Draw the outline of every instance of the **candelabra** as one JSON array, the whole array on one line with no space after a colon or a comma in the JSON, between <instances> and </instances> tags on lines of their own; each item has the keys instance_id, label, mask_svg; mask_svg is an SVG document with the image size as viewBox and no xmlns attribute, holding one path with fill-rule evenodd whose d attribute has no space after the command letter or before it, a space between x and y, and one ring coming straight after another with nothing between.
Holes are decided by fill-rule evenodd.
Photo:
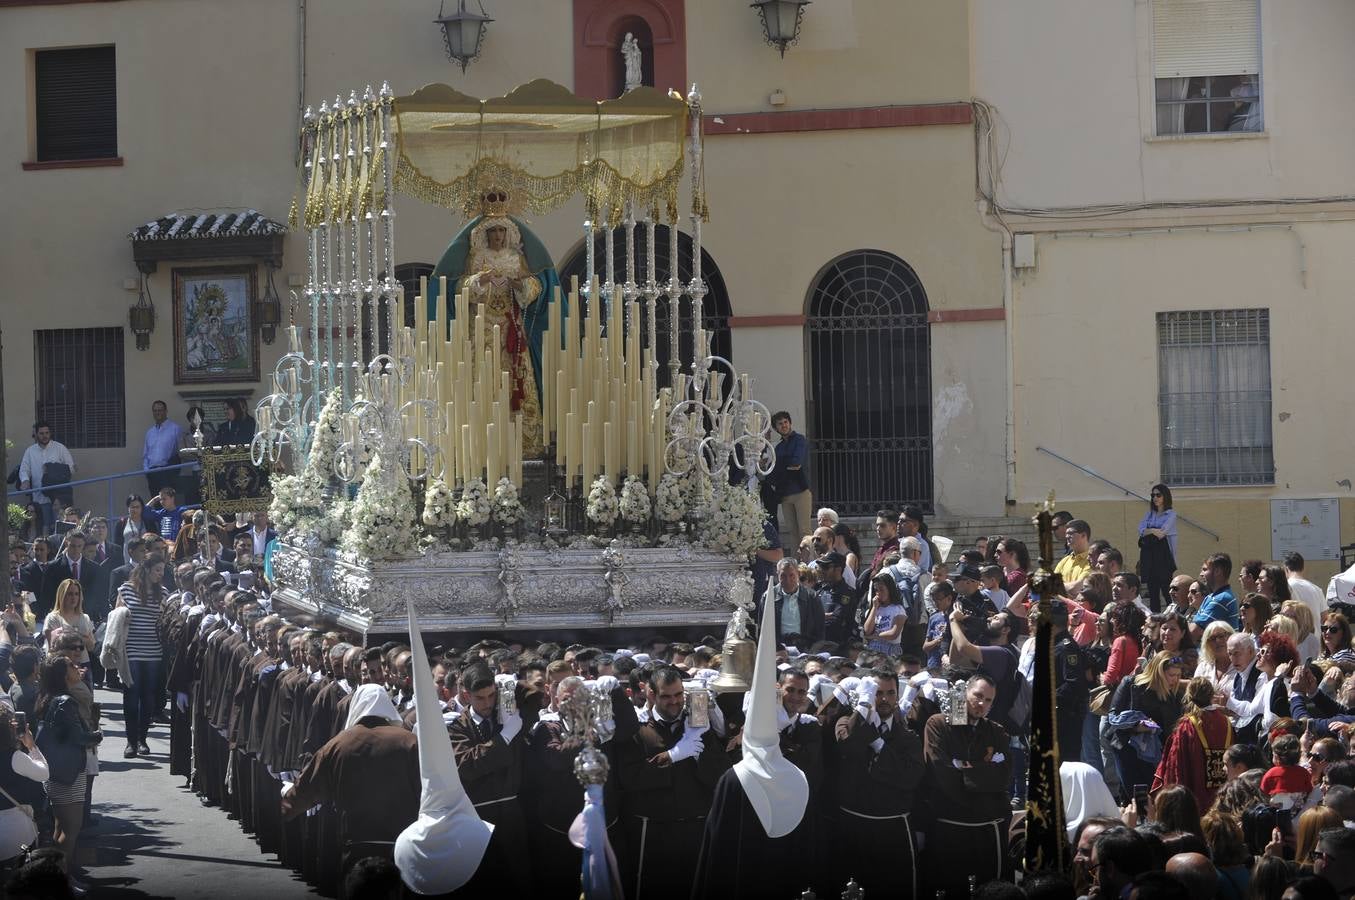
<instances>
[{"instance_id":1,"label":"candelabra","mask_svg":"<svg viewBox=\"0 0 1355 900\"><path fill-rule=\"evenodd\" d=\"M414 382L429 378L426 372L416 373L411 355L397 359L383 353L372 360L358 379L358 398L341 420L342 440L335 451L334 473L346 483L359 483L375 475L386 489L392 487L395 477L405 477L417 481L441 476L442 459L436 438L441 434L441 420L434 400L426 399L435 393L432 384L422 384L417 392L413 390ZM407 434L407 422L411 422L415 433ZM375 458L380 465L374 470L371 464Z\"/></svg>"},{"instance_id":2,"label":"candelabra","mask_svg":"<svg viewBox=\"0 0 1355 900\"><path fill-rule=\"evenodd\" d=\"M767 437L771 417L765 405L751 398L748 375L740 375L729 360L709 353L709 335L698 329L698 357L693 364L690 382L691 396L676 402L667 420L672 437L665 450L665 467L676 475L685 475L698 465L706 477L726 478L731 464L751 476L769 475L775 464L774 448ZM724 390L726 377L730 383L728 394Z\"/></svg>"},{"instance_id":3,"label":"candelabra","mask_svg":"<svg viewBox=\"0 0 1355 900\"><path fill-rule=\"evenodd\" d=\"M283 447L292 446L298 452L307 445L316 412L316 391L310 390L315 384L315 362L302 351L299 333L294 325L289 330L289 351L276 364L271 379L272 390L257 403L255 408L256 430L251 443L251 458L255 465L278 464Z\"/></svg>"}]
</instances>

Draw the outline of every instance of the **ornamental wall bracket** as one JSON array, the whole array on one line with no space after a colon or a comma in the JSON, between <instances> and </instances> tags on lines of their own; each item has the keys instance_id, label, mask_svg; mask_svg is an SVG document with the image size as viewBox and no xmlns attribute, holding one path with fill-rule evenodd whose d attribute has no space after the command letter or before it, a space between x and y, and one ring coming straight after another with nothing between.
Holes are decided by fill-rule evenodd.
<instances>
[{"instance_id":1,"label":"ornamental wall bracket","mask_svg":"<svg viewBox=\"0 0 1355 900\"><path fill-rule=\"evenodd\" d=\"M601 555L606 571L604 578L610 589L610 596L607 603L607 611L611 614L625 609L624 591L630 579L624 570L626 560L620 539L613 539Z\"/></svg>"}]
</instances>

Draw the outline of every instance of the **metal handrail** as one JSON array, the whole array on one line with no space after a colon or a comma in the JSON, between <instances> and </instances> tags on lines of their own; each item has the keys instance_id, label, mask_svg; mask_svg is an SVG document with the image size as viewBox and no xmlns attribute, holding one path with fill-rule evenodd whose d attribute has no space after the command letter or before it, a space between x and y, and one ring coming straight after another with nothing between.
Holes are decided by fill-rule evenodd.
<instances>
[{"instance_id":1,"label":"metal handrail","mask_svg":"<svg viewBox=\"0 0 1355 900\"><path fill-rule=\"evenodd\" d=\"M1116 488L1128 495L1150 504L1149 498L1142 495L1131 489L1109 479L1089 468L1073 461L1047 448L1037 445L1036 450L1053 457L1073 467L1090 476ZM1183 516L1178 512L1176 518L1180 521L1212 537L1217 541L1222 540L1219 534Z\"/></svg>"},{"instance_id":2,"label":"metal handrail","mask_svg":"<svg viewBox=\"0 0 1355 900\"><path fill-rule=\"evenodd\" d=\"M60 483L22 490L9 490L7 495L11 498L16 496L40 492L44 490L57 490L84 485L160 472L174 471L198 465L198 463L183 463L173 465L126 472Z\"/></svg>"},{"instance_id":3,"label":"metal handrail","mask_svg":"<svg viewBox=\"0 0 1355 900\"><path fill-rule=\"evenodd\" d=\"M172 472L199 466L198 462L189 462L159 467L155 467L66 482L34 488L7 491L7 497L11 502L15 497L29 495L46 490L56 490L105 482L109 483L108 507L109 511L108 518L117 518L119 506L115 502L112 486L113 482L127 478L142 476L153 473Z\"/></svg>"}]
</instances>

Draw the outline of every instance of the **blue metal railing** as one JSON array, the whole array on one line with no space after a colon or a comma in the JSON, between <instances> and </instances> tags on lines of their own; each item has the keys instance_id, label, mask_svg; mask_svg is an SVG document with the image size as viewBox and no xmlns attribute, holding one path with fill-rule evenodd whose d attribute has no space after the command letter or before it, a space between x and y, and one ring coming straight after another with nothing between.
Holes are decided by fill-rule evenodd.
<instances>
[{"instance_id":1,"label":"blue metal railing","mask_svg":"<svg viewBox=\"0 0 1355 900\"><path fill-rule=\"evenodd\" d=\"M1036 450L1067 464L1092 477L1112 486L1128 495L1141 500L1146 504L1150 502L1148 498L1135 491L1105 477L1095 471L1042 446L1037 446ZM1181 515L1178 510L1176 519L1212 537L1217 541L1221 539L1219 534Z\"/></svg>"},{"instance_id":2,"label":"blue metal railing","mask_svg":"<svg viewBox=\"0 0 1355 900\"><path fill-rule=\"evenodd\" d=\"M46 490L58 490L92 484L108 482L108 519L116 519L125 512L123 502L117 498L114 488L115 482L128 478L143 477L148 474L175 472L200 466L195 461L173 465L125 472L83 479L47 486ZM27 496L45 490L42 487L8 491L8 498L12 503L16 497ZM148 503L152 497L145 498Z\"/></svg>"}]
</instances>

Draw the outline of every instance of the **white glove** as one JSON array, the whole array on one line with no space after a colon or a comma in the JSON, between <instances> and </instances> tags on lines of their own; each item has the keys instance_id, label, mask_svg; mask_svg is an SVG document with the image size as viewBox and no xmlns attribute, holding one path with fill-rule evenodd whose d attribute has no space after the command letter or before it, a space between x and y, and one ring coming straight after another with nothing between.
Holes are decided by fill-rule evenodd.
<instances>
[{"instance_id":1,"label":"white glove","mask_svg":"<svg viewBox=\"0 0 1355 900\"><path fill-rule=\"evenodd\" d=\"M822 673L816 673L809 678L809 693L811 697L815 698L816 703L821 703L820 697L821 697L820 687L825 683L831 683L831 678Z\"/></svg>"},{"instance_id":2,"label":"white glove","mask_svg":"<svg viewBox=\"0 0 1355 900\"><path fill-rule=\"evenodd\" d=\"M905 682L899 705L900 711L906 711L911 707L919 693L930 680L929 672L921 671Z\"/></svg>"},{"instance_id":3,"label":"white glove","mask_svg":"<svg viewBox=\"0 0 1355 900\"><path fill-rule=\"evenodd\" d=\"M688 728L676 744L667 751L671 762L675 764L682 760L698 756L704 749L703 737L706 729L696 730Z\"/></svg>"},{"instance_id":4,"label":"white glove","mask_svg":"<svg viewBox=\"0 0 1355 900\"><path fill-rule=\"evenodd\" d=\"M877 738L870 743L870 747L874 753L878 754L884 749L884 742L883 738Z\"/></svg>"},{"instance_id":5,"label":"white glove","mask_svg":"<svg viewBox=\"0 0 1355 900\"><path fill-rule=\"evenodd\" d=\"M874 710L875 700L879 685L878 681L873 677L865 677L861 682L857 692L858 696L855 710L864 718L869 718Z\"/></svg>"},{"instance_id":6,"label":"white glove","mask_svg":"<svg viewBox=\"0 0 1355 900\"><path fill-rule=\"evenodd\" d=\"M619 685L619 681L615 676L607 675L597 677L595 684L598 690L606 694L612 693Z\"/></svg>"},{"instance_id":7,"label":"white glove","mask_svg":"<svg viewBox=\"0 0 1355 900\"><path fill-rule=\"evenodd\" d=\"M1000 763L1005 761L1005 755L1000 752L994 754L990 761L993 763Z\"/></svg>"},{"instance_id":8,"label":"white glove","mask_svg":"<svg viewBox=\"0 0 1355 900\"><path fill-rule=\"evenodd\" d=\"M836 686L834 690L834 696L845 706L850 704L851 700L851 693L857 689L861 682L861 679L855 676L850 676L842 679Z\"/></svg>"},{"instance_id":9,"label":"white glove","mask_svg":"<svg viewBox=\"0 0 1355 900\"><path fill-rule=\"evenodd\" d=\"M792 720L789 714L787 713L783 704L779 703L776 706L777 732L783 731L791 726Z\"/></svg>"},{"instance_id":10,"label":"white glove","mask_svg":"<svg viewBox=\"0 0 1355 900\"><path fill-rule=\"evenodd\" d=\"M500 735L506 743L511 743L521 730L523 726L522 716L516 712L505 718Z\"/></svg>"},{"instance_id":11,"label":"white glove","mask_svg":"<svg viewBox=\"0 0 1355 900\"><path fill-rule=\"evenodd\" d=\"M176 707L182 712L188 711L189 697L186 693L180 692L179 691L176 695Z\"/></svg>"}]
</instances>

